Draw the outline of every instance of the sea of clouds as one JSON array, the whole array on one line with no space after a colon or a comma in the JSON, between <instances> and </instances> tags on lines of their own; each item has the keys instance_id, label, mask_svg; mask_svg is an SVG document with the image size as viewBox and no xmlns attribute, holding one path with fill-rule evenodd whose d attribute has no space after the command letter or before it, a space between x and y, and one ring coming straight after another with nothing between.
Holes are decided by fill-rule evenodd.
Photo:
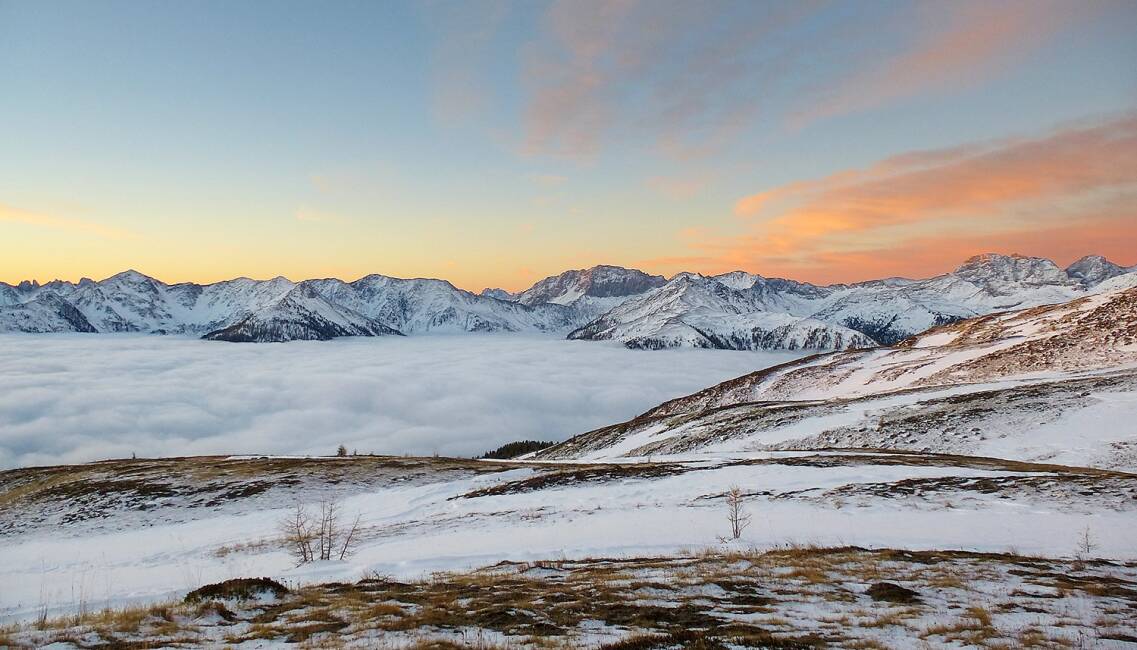
<instances>
[{"instance_id":1,"label":"sea of clouds","mask_svg":"<svg viewBox=\"0 0 1137 650\"><path fill-rule=\"evenodd\" d=\"M219 454L331 454L340 443L360 453L472 456L517 439L562 440L574 434L632 417L663 401L757 369L795 358L795 354L699 350L631 351L612 343L568 341L550 337L491 335L397 337L275 344L231 344L176 337L132 335L0 335L0 468L87 461L110 458Z\"/></svg>"}]
</instances>

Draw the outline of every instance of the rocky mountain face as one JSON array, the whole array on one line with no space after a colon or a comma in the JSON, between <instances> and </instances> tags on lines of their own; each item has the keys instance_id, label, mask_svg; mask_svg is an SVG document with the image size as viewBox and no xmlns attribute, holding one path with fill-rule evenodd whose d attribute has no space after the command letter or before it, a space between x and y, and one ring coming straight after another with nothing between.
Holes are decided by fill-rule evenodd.
<instances>
[{"instance_id":1,"label":"rocky mountain face","mask_svg":"<svg viewBox=\"0 0 1137 650\"><path fill-rule=\"evenodd\" d=\"M1087 287L1092 287L1112 278L1132 272L1137 271L1137 266L1125 268L1116 264L1099 255L1090 255L1080 259L1064 269L1068 277Z\"/></svg>"},{"instance_id":2,"label":"rocky mountain face","mask_svg":"<svg viewBox=\"0 0 1137 650\"><path fill-rule=\"evenodd\" d=\"M845 285L822 286L737 272L708 277L695 274L679 274L662 287L629 300L572 333L569 338L616 340L635 348L659 348L683 346L741 349L764 347L828 350L891 344L935 326L985 314L1036 305L1059 303L1093 292L1104 280L1132 273L1097 256L1084 258L1065 271L1047 259L987 254L970 258L953 272L923 280L895 278Z\"/></svg>"},{"instance_id":3,"label":"rocky mountain face","mask_svg":"<svg viewBox=\"0 0 1137 650\"><path fill-rule=\"evenodd\" d=\"M295 282L282 277L261 281L242 278L206 285L188 283L168 285L133 270L100 281L0 284L0 331L43 332L132 332L191 335L223 340L263 341L438 332L528 332L569 333L569 338L617 340L632 348L696 347L734 349L838 350L890 344L934 326L997 311L1061 302L1094 293L1105 283L1137 273L1093 255L1062 270L1047 259L983 254L967 261L954 272L920 281L894 278L848 285L821 286L738 271L710 277L685 272L669 279L611 265L571 271L544 279L519 295L491 288L478 295L435 279L400 279L374 274L349 283L334 278Z\"/></svg>"},{"instance_id":4,"label":"rocky mountain face","mask_svg":"<svg viewBox=\"0 0 1137 650\"><path fill-rule=\"evenodd\" d=\"M52 291L46 291L25 302L12 304L0 310L0 331L12 331L36 333L78 332L92 333L97 331L75 307Z\"/></svg>"},{"instance_id":5,"label":"rocky mountain face","mask_svg":"<svg viewBox=\"0 0 1137 650\"><path fill-rule=\"evenodd\" d=\"M312 285L301 283L290 290L284 296L269 307L254 312L230 326L206 334L201 338L234 342L280 342L296 340L329 340L333 338L347 336L367 336L402 335L398 331L354 311L332 304L319 294Z\"/></svg>"},{"instance_id":6,"label":"rocky mountain face","mask_svg":"<svg viewBox=\"0 0 1137 650\"><path fill-rule=\"evenodd\" d=\"M630 421L589 432L536 454L541 458L606 458L684 453L702 450L813 449L839 447L869 447L1006 456L1006 445L1029 451L1024 456L1046 461L1072 453L1089 453L1102 466L1137 466L1137 403L1131 398L1137 383L1137 285L1132 274L1117 276L1100 284L1100 292L1065 302L972 318L937 327L890 347L819 354L749 374L663 404ZM1074 430L1089 431L1087 440L1070 440Z\"/></svg>"},{"instance_id":7,"label":"rocky mountain face","mask_svg":"<svg viewBox=\"0 0 1137 650\"><path fill-rule=\"evenodd\" d=\"M869 337L839 325L832 325L815 319L798 317L784 311L762 310L750 289L734 289L716 279L693 274L680 274L665 285L646 295L626 301L595 321L570 333L569 338L589 340L615 339L632 348L653 349L676 347L697 347L747 350L760 349L841 349L876 345Z\"/></svg>"},{"instance_id":8,"label":"rocky mountain face","mask_svg":"<svg viewBox=\"0 0 1137 650\"><path fill-rule=\"evenodd\" d=\"M533 305L545 303L564 304L571 304L582 298L625 298L643 293L667 283L663 276L650 275L638 270L606 265L600 265L589 269L573 270L543 279L530 288L516 296L516 301L522 304Z\"/></svg>"},{"instance_id":9,"label":"rocky mountain face","mask_svg":"<svg viewBox=\"0 0 1137 650\"><path fill-rule=\"evenodd\" d=\"M401 279L378 275L370 275L350 283L334 279L305 281L331 303L343 306L406 334L417 334L431 332L548 332L563 331L576 322L573 310L562 305L542 304L531 306L478 295L457 288L445 281L430 279Z\"/></svg>"}]
</instances>

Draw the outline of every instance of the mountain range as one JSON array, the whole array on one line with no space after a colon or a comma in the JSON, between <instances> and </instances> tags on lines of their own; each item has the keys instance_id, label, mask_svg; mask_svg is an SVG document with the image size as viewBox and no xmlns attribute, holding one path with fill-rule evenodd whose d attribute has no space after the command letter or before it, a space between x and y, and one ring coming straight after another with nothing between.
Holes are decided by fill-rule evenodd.
<instances>
[{"instance_id":1,"label":"mountain range","mask_svg":"<svg viewBox=\"0 0 1137 650\"><path fill-rule=\"evenodd\" d=\"M1137 280L1137 267L1123 267L1098 256L1088 256L1063 269L1043 258L986 254L969 259L955 271L921 281L898 278L822 286L738 271L712 276L681 272L670 279L616 266L600 266L553 275L518 293L488 288L478 295L437 279L401 279L372 274L349 283L335 278L294 282L282 277L261 281L242 278L210 284L167 284L132 270L101 280L0 283L0 332L134 332L199 336L211 340L254 342L327 339L344 336L413 335L434 332L540 332L567 335L569 339L618 341L630 348L693 347L739 349L841 350L891 344L932 327L994 312L1062 302L1095 293L1103 283L1122 276Z\"/></svg>"}]
</instances>

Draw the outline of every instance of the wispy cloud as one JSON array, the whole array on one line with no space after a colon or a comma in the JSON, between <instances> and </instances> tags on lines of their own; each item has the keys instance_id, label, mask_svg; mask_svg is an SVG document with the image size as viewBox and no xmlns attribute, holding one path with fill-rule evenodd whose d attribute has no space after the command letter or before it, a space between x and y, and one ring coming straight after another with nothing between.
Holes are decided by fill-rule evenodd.
<instances>
[{"instance_id":1,"label":"wispy cloud","mask_svg":"<svg viewBox=\"0 0 1137 650\"><path fill-rule=\"evenodd\" d=\"M522 152L578 158L593 157L614 134L623 139L645 137L671 156L682 157L711 154L749 123L755 114L763 77L771 67L754 56L763 36L809 15L814 3L796 3L789 9L769 12L755 3L734 3L728 11L707 10L691 2L640 2L636 0L560 1L553 3L543 20L541 34L525 52L524 71L528 100L524 115ZM725 25L721 17L733 11L736 19Z\"/></svg>"},{"instance_id":2,"label":"wispy cloud","mask_svg":"<svg viewBox=\"0 0 1137 650\"><path fill-rule=\"evenodd\" d=\"M696 232L682 235L694 252L691 256L656 260L657 264L687 262L723 269L739 267L818 280L845 280L852 269L868 278L887 270L887 274L923 274L933 265L941 270L946 257L955 260L998 243L1014 249L1015 240L1023 242L1023 251L1059 256L1076 249L1080 254L1137 247L1137 220L1133 205L1137 195L1137 113L1099 122L1073 125L1031 138L1017 138L940 150L915 152L889 158L865 169L845 170L823 178L792 183L738 199L734 209L746 226L743 236L733 237Z\"/></svg>"},{"instance_id":3,"label":"wispy cloud","mask_svg":"<svg viewBox=\"0 0 1137 650\"><path fill-rule=\"evenodd\" d=\"M5 204L0 203L0 222L20 223L40 227L69 232L76 234L91 235L107 239L129 239L139 237L135 232L90 221L24 210Z\"/></svg>"},{"instance_id":4,"label":"wispy cloud","mask_svg":"<svg viewBox=\"0 0 1137 650\"><path fill-rule=\"evenodd\" d=\"M764 3L722 3L709 8L693 3L626 0L563 0L553 3L541 21L537 37L523 52L523 88L526 92L521 149L524 154L589 159L613 141L643 140L670 157L684 160L716 155L758 124L773 130L882 106L916 95L953 93L995 79L1064 30L1101 11L1101 7L1054 0L907 4L888 11L881 5L866 5L863 11L847 12L821 1L771 5Z\"/></svg>"},{"instance_id":5,"label":"wispy cloud","mask_svg":"<svg viewBox=\"0 0 1137 650\"><path fill-rule=\"evenodd\" d=\"M849 74L832 86L819 89L818 100L795 116L793 121L798 125L814 120L877 107L899 99L915 95L957 90L986 81L1002 73L1006 67L1043 44L1060 30L1097 11L1100 5L1052 0L1004 0L999 2L968 2L915 4L894 17L893 28L914 33L906 47L897 52L864 60Z\"/></svg>"}]
</instances>

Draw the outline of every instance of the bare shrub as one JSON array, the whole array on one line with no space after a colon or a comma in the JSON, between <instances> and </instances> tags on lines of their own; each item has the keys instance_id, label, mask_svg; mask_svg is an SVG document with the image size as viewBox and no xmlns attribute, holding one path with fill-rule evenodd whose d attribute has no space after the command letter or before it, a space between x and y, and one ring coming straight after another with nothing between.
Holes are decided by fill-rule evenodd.
<instances>
[{"instance_id":1,"label":"bare shrub","mask_svg":"<svg viewBox=\"0 0 1137 650\"><path fill-rule=\"evenodd\" d=\"M286 544L298 564L308 563L314 559L313 554L312 541L314 536L308 513L304 505L298 503L286 518L281 520L279 526Z\"/></svg>"},{"instance_id":2,"label":"bare shrub","mask_svg":"<svg viewBox=\"0 0 1137 650\"><path fill-rule=\"evenodd\" d=\"M340 523L340 505L332 501L322 501L319 506L318 518L312 518L303 504L297 504L287 517L281 521L279 527L287 547L299 565L317 560L344 559L348 554L357 536L361 515L357 515L349 528L342 529Z\"/></svg>"}]
</instances>

